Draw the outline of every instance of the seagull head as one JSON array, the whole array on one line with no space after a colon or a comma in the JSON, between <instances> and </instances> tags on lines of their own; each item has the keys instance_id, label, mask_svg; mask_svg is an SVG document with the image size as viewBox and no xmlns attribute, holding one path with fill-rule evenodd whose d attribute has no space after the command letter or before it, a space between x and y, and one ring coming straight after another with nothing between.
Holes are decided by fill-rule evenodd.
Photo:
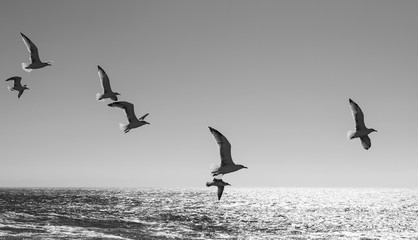
<instances>
[{"instance_id":1,"label":"seagull head","mask_svg":"<svg viewBox=\"0 0 418 240\"><path fill-rule=\"evenodd\" d=\"M149 122L145 121L143 121L145 125L146 124L151 124Z\"/></svg>"},{"instance_id":2,"label":"seagull head","mask_svg":"<svg viewBox=\"0 0 418 240\"><path fill-rule=\"evenodd\" d=\"M29 90L29 87L28 89L27 85L23 85L23 88Z\"/></svg>"},{"instance_id":3,"label":"seagull head","mask_svg":"<svg viewBox=\"0 0 418 240\"><path fill-rule=\"evenodd\" d=\"M371 130L370 128L371 132L376 132L378 131L372 128Z\"/></svg>"},{"instance_id":4,"label":"seagull head","mask_svg":"<svg viewBox=\"0 0 418 240\"><path fill-rule=\"evenodd\" d=\"M52 66L52 62L54 61L48 61L47 63L46 61L46 66Z\"/></svg>"}]
</instances>

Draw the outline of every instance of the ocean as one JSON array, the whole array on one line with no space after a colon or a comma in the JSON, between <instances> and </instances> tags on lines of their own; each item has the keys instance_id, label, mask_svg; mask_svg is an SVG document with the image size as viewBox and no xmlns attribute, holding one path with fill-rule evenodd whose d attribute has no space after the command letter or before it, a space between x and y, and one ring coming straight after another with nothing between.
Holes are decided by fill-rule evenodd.
<instances>
[{"instance_id":1,"label":"ocean","mask_svg":"<svg viewBox=\"0 0 418 240\"><path fill-rule=\"evenodd\" d=\"M418 240L418 189L382 189L314 188L240 188L226 187L221 202L217 200L216 187L211 188L179 189L107 189L103 188L93 189L59 188L0 188L0 239L142 239L146 240L179 239L191 240L202 239L285 239L295 240L316 239L320 240L333 239L381 240L394 239L409 239Z\"/></svg>"}]
</instances>

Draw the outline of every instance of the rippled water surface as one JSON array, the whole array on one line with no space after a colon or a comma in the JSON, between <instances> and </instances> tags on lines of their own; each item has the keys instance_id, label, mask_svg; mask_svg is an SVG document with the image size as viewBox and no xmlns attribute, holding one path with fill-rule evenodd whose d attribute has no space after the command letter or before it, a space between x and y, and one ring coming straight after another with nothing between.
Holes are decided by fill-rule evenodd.
<instances>
[{"instance_id":1,"label":"rippled water surface","mask_svg":"<svg viewBox=\"0 0 418 240\"><path fill-rule=\"evenodd\" d=\"M418 240L418 190L404 189L325 189L307 188L238 189L230 187L226 188L221 201L217 201L215 188L189 189L0 189L0 239L296 239L356 239L360 240L395 239L409 239Z\"/></svg>"}]
</instances>

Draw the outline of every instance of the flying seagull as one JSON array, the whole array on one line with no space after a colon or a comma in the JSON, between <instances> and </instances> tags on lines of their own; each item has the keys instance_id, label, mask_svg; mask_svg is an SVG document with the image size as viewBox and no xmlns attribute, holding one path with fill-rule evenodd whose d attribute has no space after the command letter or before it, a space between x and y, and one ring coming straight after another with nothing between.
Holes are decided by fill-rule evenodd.
<instances>
[{"instance_id":1,"label":"flying seagull","mask_svg":"<svg viewBox=\"0 0 418 240\"><path fill-rule=\"evenodd\" d=\"M349 139L360 138L362 146L367 150L371 147L371 141L369 137L367 136L372 132L377 132L375 129L371 128L370 129L365 126L364 119L364 115L361 109L360 108L353 100L349 99L349 101L353 116L355 121L356 127L356 131L349 131L347 136Z\"/></svg>"},{"instance_id":2,"label":"flying seagull","mask_svg":"<svg viewBox=\"0 0 418 240\"><path fill-rule=\"evenodd\" d=\"M111 88L109 79L105 71L98 65L98 73L101 83L104 92L103 94L97 93L96 96L97 100L103 100L107 98L109 98L113 100L113 101L117 101L118 99L117 95L121 95L119 93L115 92L113 92Z\"/></svg>"},{"instance_id":3,"label":"flying seagull","mask_svg":"<svg viewBox=\"0 0 418 240\"><path fill-rule=\"evenodd\" d=\"M140 127L141 126L149 123L144 120L149 114L150 113L148 113L143 116L139 118L136 117L134 110L134 106L132 103L124 101L117 101L119 102L114 102L107 105L111 107L116 107L124 109L127 116L129 122L128 124L124 124L120 123L120 129L124 131L126 133L130 131L131 129Z\"/></svg>"},{"instance_id":4,"label":"flying seagull","mask_svg":"<svg viewBox=\"0 0 418 240\"><path fill-rule=\"evenodd\" d=\"M31 55L30 57L31 63L22 63L22 69L26 71L26 72L30 72L34 69L38 69L42 68L46 66L51 66L52 61L45 62L41 62L40 58L39 57L38 49L34 43L26 36L22 33L21 34L22 38L27 48Z\"/></svg>"},{"instance_id":5,"label":"flying seagull","mask_svg":"<svg viewBox=\"0 0 418 240\"><path fill-rule=\"evenodd\" d=\"M207 182L206 185L208 187L213 186L217 186L218 190L217 192L218 198L218 200L220 200L224 190L225 185L226 186L230 186L230 184L225 182L221 179L218 179L214 178L212 182Z\"/></svg>"},{"instance_id":6,"label":"flying seagull","mask_svg":"<svg viewBox=\"0 0 418 240\"><path fill-rule=\"evenodd\" d=\"M9 78L5 81L14 81L14 83L13 87L8 86L10 87L7 88L11 91L18 91L18 97L19 99L25 90L29 90L29 88L25 87L28 85L21 85L21 80L22 78L18 76L14 76L14 77Z\"/></svg>"},{"instance_id":7,"label":"flying seagull","mask_svg":"<svg viewBox=\"0 0 418 240\"><path fill-rule=\"evenodd\" d=\"M213 128L209 127L209 129L213 135L220 148L221 166L211 172L213 176L216 176L220 174L225 174L229 173L234 172L243 168L248 168L242 165L236 165L233 161L231 155L231 145L226 138L220 132Z\"/></svg>"}]
</instances>

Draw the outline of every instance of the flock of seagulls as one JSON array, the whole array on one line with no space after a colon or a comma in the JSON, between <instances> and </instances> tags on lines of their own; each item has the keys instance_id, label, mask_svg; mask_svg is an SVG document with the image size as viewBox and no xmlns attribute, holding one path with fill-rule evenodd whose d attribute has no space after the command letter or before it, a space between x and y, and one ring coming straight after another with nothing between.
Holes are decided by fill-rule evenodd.
<instances>
[{"instance_id":1,"label":"flock of seagulls","mask_svg":"<svg viewBox=\"0 0 418 240\"><path fill-rule=\"evenodd\" d=\"M107 104L110 107L122 108L125 112L128 120L127 124L120 123L120 129L126 133L133 129L149 124L151 124L144 119L150 114L148 113L137 119L133 104L126 101L118 101L119 93L112 91L109 78L108 76L101 66L97 66L99 78L103 91L103 93L97 93L95 98L99 101L105 101L105 99L109 99L114 102ZM211 127L208 127L218 145L220 151L221 165L211 172L213 178L212 182L207 182L206 187L215 186L218 188L217 195L220 201L225 186L230 186L230 184L223 181L222 176L248 167L233 163L231 152L231 145L225 136L223 135L217 130ZM375 129L366 127L364 121L364 115L361 109L353 100L349 99L349 102L355 123L356 131L349 131L347 135L348 139L359 138L364 149L368 150L371 146L371 141L368 135L373 132L377 132ZM27 72L31 72L34 69L40 69L51 65L52 61L42 62L40 59L38 49L34 43L24 34L20 33L24 43L30 53L30 63L22 63L22 69ZM18 76L14 76L7 79L6 81L13 81L13 87L8 87L9 91L18 91L18 98L20 98L25 90L30 90L26 85L22 85L21 82L22 78Z\"/></svg>"},{"instance_id":2,"label":"flock of seagulls","mask_svg":"<svg viewBox=\"0 0 418 240\"><path fill-rule=\"evenodd\" d=\"M109 78L105 71L104 71L102 67L98 66L98 72L99 77L103 90L103 94L99 93L95 94L98 101L103 101L106 99L110 99L115 101L107 105L110 107L115 107L120 108L125 110L126 115L128 119L128 124L124 124L120 123L119 125L121 130L127 133L132 129L145 125L150 123L144 120L149 114L148 113L139 118L136 117L133 104L129 102L125 101L119 101L117 96L122 94L112 91Z\"/></svg>"}]
</instances>

